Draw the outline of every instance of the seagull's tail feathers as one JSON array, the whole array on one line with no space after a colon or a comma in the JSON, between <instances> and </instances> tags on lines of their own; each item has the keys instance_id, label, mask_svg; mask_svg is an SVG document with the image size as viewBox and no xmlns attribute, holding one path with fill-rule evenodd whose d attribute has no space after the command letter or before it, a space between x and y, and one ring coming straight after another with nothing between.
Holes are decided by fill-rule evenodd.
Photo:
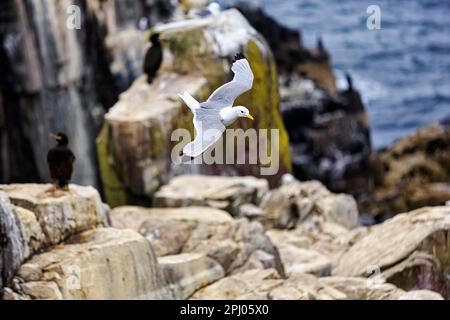
<instances>
[{"instance_id":1,"label":"seagull's tail feathers","mask_svg":"<svg viewBox=\"0 0 450 320\"><path fill-rule=\"evenodd\" d=\"M179 96L193 112L196 108L200 107L199 106L199 102L194 98L186 91L182 94L179 94Z\"/></svg>"}]
</instances>

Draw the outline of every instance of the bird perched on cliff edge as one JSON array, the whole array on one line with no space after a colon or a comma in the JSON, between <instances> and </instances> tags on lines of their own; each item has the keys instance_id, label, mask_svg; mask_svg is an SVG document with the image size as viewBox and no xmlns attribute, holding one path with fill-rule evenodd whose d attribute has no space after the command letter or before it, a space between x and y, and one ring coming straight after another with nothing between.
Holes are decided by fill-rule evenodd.
<instances>
[{"instance_id":1,"label":"bird perched on cliff edge","mask_svg":"<svg viewBox=\"0 0 450 320\"><path fill-rule=\"evenodd\" d=\"M353 83L352 76L348 73L346 73L346 78L348 86L347 91L349 92L353 92Z\"/></svg>"},{"instance_id":2,"label":"bird perched on cliff edge","mask_svg":"<svg viewBox=\"0 0 450 320\"><path fill-rule=\"evenodd\" d=\"M73 164L75 160L75 157L73 153L68 147L68 137L63 133L58 133L53 136L57 143L57 145L49 150L47 157L47 161L51 177L53 184L51 192L55 191L59 188L65 191L68 191L68 184L71 178L73 170Z\"/></svg>"},{"instance_id":3,"label":"bird perched on cliff edge","mask_svg":"<svg viewBox=\"0 0 450 320\"><path fill-rule=\"evenodd\" d=\"M213 92L207 101L200 103L192 97L189 93L185 92L180 97L192 111L194 115L193 121L196 133L195 139L184 147L180 156L186 155L192 159L198 156L217 141L225 130L227 126L231 125L237 118L242 117L248 118L254 120L246 107L242 106L232 107L236 98L252 88L254 76L251 69L248 61L242 53L236 54L234 62L231 69L234 73L233 80L220 87Z\"/></svg>"},{"instance_id":4,"label":"bird perched on cliff edge","mask_svg":"<svg viewBox=\"0 0 450 320\"><path fill-rule=\"evenodd\" d=\"M143 70L146 75L147 73L147 82L152 83L161 65L162 61L162 47L159 38L159 33L153 33L150 38L151 46L148 50L145 56L144 61Z\"/></svg>"}]
</instances>

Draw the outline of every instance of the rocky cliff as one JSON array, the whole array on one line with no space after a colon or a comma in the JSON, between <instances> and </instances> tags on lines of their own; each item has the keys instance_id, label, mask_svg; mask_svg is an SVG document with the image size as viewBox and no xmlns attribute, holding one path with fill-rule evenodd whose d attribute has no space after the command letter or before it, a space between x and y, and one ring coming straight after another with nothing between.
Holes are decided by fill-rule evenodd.
<instances>
[{"instance_id":1,"label":"rocky cliff","mask_svg":"<svg viewBox=\"0 0 450 320\"><path fill-rule=\"evenodd\" d=\"M162 189L157 208L125 206L111 210L101 202L96 189L71 185L70 192L48 193L48 185L0 185L0 268L3 299L295 299L442 299L450 296L448 279L450 207L427 207L404 213L371 228L360 227L356 202L350 195L332 193L317 181L292 181L269 192L266 180L243 177L197 176L179 176ZM184 192L183 187L197 182L213 183L219 196Z\"/></svg>"},{"instance_id":2,"label":"rocky cliff","mask_svg":"<svg viewBox=\"0 0 450 320\"><path fill-rule=\"evenodd\" d=\"M174 9L163 1L153 1L150 7L143 1L115 1L57 0L45 1L29 0L25 1L5 0L0 5L0 95L0 182L41 182L49 180L46 162L46 152L52 143L51 133L62 131L67 133L71 139L71 145L78 159L75 164L74 181L79 183L99 186L99 176L95 148L95 140L103 121L103 114L116 102L118 93L128 87L135 78L142 73L141 69L145 44L143 32L137 29L139 18L151 19L149 25L168 18ZM75 22L80 21L79 29Z\"/></svg>"}]
</instances>

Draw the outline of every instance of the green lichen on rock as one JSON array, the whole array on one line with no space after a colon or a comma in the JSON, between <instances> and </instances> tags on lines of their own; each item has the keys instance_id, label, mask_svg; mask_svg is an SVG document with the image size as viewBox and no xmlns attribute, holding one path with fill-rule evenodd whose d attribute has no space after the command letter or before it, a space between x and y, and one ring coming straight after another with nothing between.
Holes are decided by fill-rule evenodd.
<instances>
[{"instance_id":1,"label":"green lichen on rock","mask_svg":"<svg viewBox=\"0 0 450 320\"><path fill-rule=\"evenodd\" d=\"M106 121L96 141L97 145L97 152L100 171L103 188L103 192L107 202L112 208L126 203L126 192L122 182L119 178L114 167L114 161L112 157L114 153L112 150L114 144L111 142L110 126Z\"/></svg>"}]
</instances>

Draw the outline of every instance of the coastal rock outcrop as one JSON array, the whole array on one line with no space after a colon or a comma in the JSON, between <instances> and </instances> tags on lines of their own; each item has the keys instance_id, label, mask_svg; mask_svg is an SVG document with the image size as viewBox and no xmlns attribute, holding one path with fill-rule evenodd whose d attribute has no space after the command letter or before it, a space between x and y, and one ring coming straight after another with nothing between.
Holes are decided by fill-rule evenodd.
<instances>
[{"instance_id":1,"label":"coastal rock outcrop","mask_svg":"<svg viewBox=\"0 0 450 320\"><path fill-rule=\"evenodd\" d=\"M207 206L225 210L235 217L244 217L261 222L265 227L288 228L294 227L296 223L304 222L312 217L340 225L346 228L351 229L358 225L358 209L355 201L351 196L344 194L335 194L326 189L319 181L310 181L304 182L294 181L275 189L269 190L267 180L253 177L231 177L196 175L182 175L172 179L155 194L155 206L163 207Z\"/></svg>"},{"instance_id":2,"label":"coastal rock outcrop","mask_svg":"<svg viewBox=\"0 0 450 320\"><path fill-rule=\"evenodd\" d=\"M398 288L391 284L386 284L370 287L367 286L367 279L361 278L339 278L331 277L317 278L308 274L297 273L286 279L281 279L274 269L268 269L266 270L250 270L224 278L196 292L191 299L250 300L359 300L399 300L403 299L434 300L442 300L442 297L438 294L428 290L417 290L406 292Z\"/></svg>"},{"instance_id":3,"label":"coastal rock outcrop","mask_svg":"<svg viewBox=\"0 0 450 320\"><path fill-rule=\"evenodd\" d=\"M373 194L359 201L360 211L374 217L379 221L398 213L426 206L433 206L444 205L450 198L450 125L445 122L429 124L410 135L397 141L391 146L379 151L373 166L376 173L376 187Z\"/></svg>"},{"instance_id":4,"label":"coastal rock outcrop","mask_svg":"<svg viewBox=\"0 0 450 320\"><path fill-rule=\"evenodd\" d=\"M332 275L353 276L377 276L405 290L422 289L428 289L439 292L443 296L449 299L450 291L450 284L447 276L450 258L450 244L449 240L450 218L450 207L425 207L411 212L400 214L391 219L367 229L352 246L340 256L332 270Z\"/></svg>"},{"instance_id":5,"label":"coastal rock outcrop","mask_svg":"<svg viewBox=\"0 0 450 320\"><path fill-rule=\"evenodd\" d=\"M102 203L99 194L94 188L70 185L70 192L57 191L52 193L49 185L26 184L0 185L0 295L6 299L186 299L198 289L224 276L225 272L222 266L214 260L201 253L191 253L167 255L158 259L151 241L134 231L109 228L109 208ZM253 232L252 226L236 226L236 241L241 241L244 246L252 241L246 232ZM268 239L257 236L249 250L267 248ZM210 220L218 223L221 217L230 223L234 222L226 212L219 212ZM183 226L170 236L183 236ZM253 258L252 252L247 253L247 248L241 248L242 255L248 254ZM155 248L160 251L163 246L155 242ZM204 212L199 212L199 219ZM228 260L233 261L231 255Z\"/></svg>"},{"instance_id":6,"label":"coastal rock outcrop","mask_svg":"<svg viewBox=\"0 0 450 320\"><path fill-rule=\"evenodd\" d=\"M20 296L32 299L165 299L173 298L165 283L150 244L146 239L134 231L109 228L100 228L95 230L86 231L70 238L63 244L57 246L44 253L36 255L28 261L19 269L13 290ZM10 290L7 295L12 295Z\"/></svg>"},{"instance_id":7,"label":"coastal rock outcrop","mask_svg":"<svg viewBox=\"0 0 450 320\"><path fill-rule=\"evenodd\" d=\"M184 207L149 208L123 205L110 211L94 188L71 185L69 192L49 193L49 185L0 185L0 241L1 293L3 299L279 299L436 299L449 298L448 267L450 215L449 207L426 207L402 214L370 228L359 226L355 201L351 196L334 194L317 181L291 181L269 192L266 180L246 177L205 177L205 183L216 181L211 187L222 199L209 199L209 195L199 194L195 203L192 198L196 193L185 196L184 180L198 181L199 176L181 176L164 191L166 203L176 205L179 200ZM295 223L277 226L264 220L265 215L271 216L263 200L272 192L276 192L291 205L291 212L297 212ZM237 204L235 216L217 207L222 200ZM253 211L258 213L253 222L240 213ZM246 199L241 203L237 193Z\"/></svg>"},{"instance_id":8,"label":"coastal rock outcrop","mask_svg":"<svg viewBox=\"0 0 450 320\"><path fill-rule=\"evenodd\" d=\"M228 274L247 269L256 264L263 268L274 268L283 276L284 270L276 248L265 234L261 225L256 222L250 222L244 218L234 219L226 212L219 209L204 207L168 208L147 208L126 206L113 209L111 213L112 226L118 228L132 229L147 237L153 245L158 256L164 256L185 253L202 253L218 262Z\"/></svg>"},{"instance_id":9,"label":"coastal rock outcrop","mask_svg":"<svg viewBox=\"0 0 450 320\"><path fill-rule=\"evenodd\" d=\"M315 179L320 181L333 191L350 193L357 195L367 193L372 189L373 180L370 168L371 147L367 115L358 93L352 89L331 94L320 88L312 79L299 77L287 86L281 88L282 106L283 119L289 134L291 149L294 175L301 180Z\"/></svg>"},{"instance_id":10,"label":"coastal rock outcrop","mask_svg":"<svg viewBox=\"0 0 450 320\"><path fill-rule=\"evenodd\" d=\"M278 147L280 156L278 175L268 176L269 184L276 185L282 174L290 170L290 154L288 146L288 139L279 110L279 100L276 67L270 49L263 38L250 26L245 18L236 10L230 9L215 17L187 20L159 26L152 32L158 32L163 52L163 60L157 76L150 85L146 81L145 76L137 79L128 91L122 94L118 102L106 115L106 121L97 143L97 147L103 185L107 202L113 207L129 203L149 203L151 198L160 186L168 182L172 176L187 173L199 173L235 175L260 175L261 165L249 164L236 166L224 164L203 165L197 164L177 164L172 161L172 148L177 145L180 138L170 139L174 129L183 128L193 133L192 116L191 112L176 95L181 92L187 91L200 101L205 100L214 89L230 79L230 61L236 53L242 51L248 59L255 76L252 90L242 96L235 103L239 105L248 105L256 119L253 123L238 120L235 126L244 129L253 128L278 129L279 139ZM265 140L269 145L273 140L270 133ZM237 134L243 137L244 131Z\"/></svg>"},{"instance_id":11,"label":"coastal rock outcrop","mask_svg":"<svg viewBox=\"0 0 450 320\"><path fill-rule=\"evenodd\" d=\"M345 194L336 194L331 192L318 181L309 181L303 182L295 181L272 190L265 194L261 201L260 207L264 213L255 218L264 224L267 228L271 227L282 228L295 228L296 224L308 221L320 219L327 222L337 224L349 229L355 228L358 224L358 211L356 203L353 197Z\"/></svg>"},{"instance_id":12,"label":"coastal rock outcrop","mask_svg":"<svg viewBox=\"0 0 450 320\"><path fill-rule=\"evenodd\" d=\"M3 283L6 284L20 265L34 254L59 243L71 236L86 230L100 226L105 226L109 225L108 214L108 209L102 202L98 193L94 188L70 185L70 192L58 191L58 194L52 195L48 192L50 185L27 184L19 184L15 185L0 185L1 208L0 212L1 222L0 234L2 239L1 244L0 264Z\"/></svg>"}]
</instances>

